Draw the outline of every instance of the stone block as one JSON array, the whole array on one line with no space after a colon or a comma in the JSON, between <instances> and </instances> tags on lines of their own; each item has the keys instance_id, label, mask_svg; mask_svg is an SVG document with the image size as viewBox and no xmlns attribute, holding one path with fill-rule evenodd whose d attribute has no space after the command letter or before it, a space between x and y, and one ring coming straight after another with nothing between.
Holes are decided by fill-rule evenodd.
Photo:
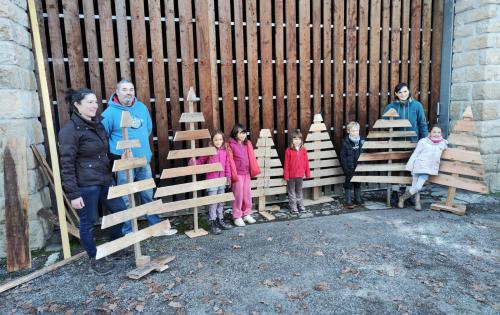
<instances>
[{"instance_id":1,"label":"stone block","mask_svg":"<svg viewBox=\"0 0 500 315\"><path fill-rule=\"evenodd\" d=\"M30 194L34 194L38 192L41 188L47 184L45 179L44 179L43 175L39 169L35 169L31 170L28 170L27 174L28 178L28 193Z\"/></svg>"},{"instance_id":2,"label":"stone block","mask_svg":"<svg viewBox=\"0 0 500 315\"><path fill-rule=\"evenodd\" d=\"M500 173L496 172L498 173L490 173L486 175L486 181L489 187L490 191L490 193L495 193L500 191Z\"/></svg>"},{"instance_id":3,"label":"stone block","mask_svg":"<svg viewBox=\"0 0 500 315\"><path fill-rule=\"evenodd\" d=\"M476 130L476 134L480 137L484 138L491 137L500 137L500 119L494 119L496 120L479 121L475 121Z\"/></svg>"},{"instance_id":4,"label":"stone block","mask_svg":"<svg viewBox=\"0 0 500 315\"><path fill-rule=\"evenodd\" d=\"M498 137L491 137L479 138L480 148L482 154L500 154L500 136L496 136Z\"/></svg>"},{"instance_id":5,"label":"stone block","mask_svg":"<svg viewBox=\"0 0 500 315\"><path fill-rule=\"evenodd\" d=\"M33 70L29 70L15 65L0 65L0 86L7 89L13 89L36 90L37 88L35 75Z\"/></svg>"},{"instance_id":6,"label":"stone block","mask_svg":"<svg viewBox=\"0 0 500 315\"><path fill-rule=\"evenodd\" d=\"M17 137L21 136L26 137L26 141L27 145L44 143L43 142L44 139L41 124L37 119L34 118L30 119L10 119L0 120L0 138L4 139L8 137Z\"/></svg>"},{"instance_id":7,"label":"stone block","mask_svg":"<svg viewBox=\"0 0 500 315\"><path fill-rule=\"evenodd\" d=\"M476 101L472 107L473 115L475 120L482 120L480 121L499 119L500 117L500 102L496 100L485 100L483 101Z\"/></svg>"},{"instance_id":8,"label":"stone block","mask_svg":"<svg viewBox=\"0 0 500 315\"><path fill-rule=\"evenodd\" d=\"M463 83L468 81L468 79L466 73L469 67L463 67L461 68L456 68L452 70L452 83Z\"/></svg>"},{"instance_id":9,"label":"stone block","mask_svg":"<svg viewBox=\"0 0 500 315\"><path fill-rule=\"evenodd\" d=\"M27 0L10 0L12 3L24 10L27 11Z\"/></svg>"},{"instance_id":10,"label":"stone block","mask_svg":"<svg viewBox=\"0 0 500 315\"><path fill-rule=\"evenodd\" d=\"M492 4L488 4L490 5L485 5L478 7L473 8L469 8L469 9L456 14L455 18L456 24L461 24L461 23L465 24L493 18L497 17L499 13L499 6Z\"/></svg>"},{"instance_id":11,"label":"stone block","mask_svg":"<svg viewBox=\"0 0 500 315\"><path fill-rule=\"evenodd\" d=\"M481 83L474 83L472 89L472 96L473 100L500 100L500 82L483 82Z\"/></svg>"},{"instance_id":12,"label":"stone block","mask_svg":"<svg viewBox=\"0 0 500 315\"><path fill-rule=\"evenodd\" d=\"M28 216L30 220L37 219L38 219L38 211L44 208L42 200L42 197L40 192L35 192L37 193L31 194L29 195L28 206Z\"/></svg>"},{"instance_id":13,"label":"stone block","mask_svg":"<svg viewBox=\"0 0 500 315\"><path fill-rule=\"evenodd\" d=\"M490 19L479 22L476 25L476 31L478 34L485 33L499 33L500 31L500 21L499 17L494 19Z\"/></svg>"},{"instance_id":14,"label":"stone block","mask_svg":"<svg viewBox=\"0 0 500 315\"><path fill-rule=\"evenodd\" d=\"M478 55L479 55L477 51L472 51L470 52L454 53L453 56L452 66L455 68L472 65L476 65L478 62Z\"/></svg>"},{"instance_id":15,"label":"stone block","mask_svg":"<svg viewBox=\"0 0 500 315\"><path fill-rule=\"evenodd\" d=\"M451 100L454 101L464 101L471 100L471 95L472 88L470 84L452 84L451 91Z\"/></svg>"},{"instance_id":16,"label":"stone block","mask_svg":"<svg viewBox=\"0 0 500 315\"><path fill-rule=\"evenodd\" d=\"M468 49L473 50L487 48L496 47L497 43L497 34L488 33L476 36L468 40L466 45L465 48Z\"/></svg>"},{"instance_id":17,"label":"stone block","mask_svg":"<svg viewBox=\"0 0 500 315\"><path fill-rule=\"evenodd\" d=\"M28 169L33 169L38 167L39 166L38 161L37 161L31 148L32 147L27 147L27 165ZM46 157L45 148L46 147L42 144L37 144L36 146L38 150L44 159Z\"/></svg>"},{"instance_id":18,"label":"stone block","mask_svg":"<svg viewBox=\"0 0 500 315\"><path fill-rule=\"evenodd\" d=\"M468 37L474 35L476 30L476 26L473 24L455 24L454 30L453 33L455 39L459 38L463 38Z\"/></svg>"},{"instance_id":19,"label":"stone block","mask_svg":"<svg viewBox=\"0 0 500 315\"><path fill-rule=\"evenodd\" d=\"M0 224L4 224L5 220L5 198L1 197L0 198Z\"/></svg>"},{"instance_id":20,"label":"stone block","mask_svg":"<svg viewBox=\"0 0 500 315\"><path fill-rule=\"evenodd\" d=\"M500 48L487 48L489 49L484 49L480 51L478 60L480 64L487 65L500 65Z\"/></svg>"},{"instance_id":21,"label":"stone block","mask_svg":"<svg viewBox=\"0 0 500 315\"><path fill-rule=\"evenodd\" d=\"M29 220L29 231L30 245L30 249L39 249L45 246L45 244L52 232L52 225L44 220Z\"/></svg>"},{"instance_id":22,"label":"stone block","mask_svg":"<svg viewBox=\"0 0 500 315\"><path fill-rule=\"evenodd\" d=\"M6 256L6 245L5 230L5 226L4 224L0 224L0 258L5 258Z\"/></svg>"},{"instance_id":23,"label":"stone block","mask_svg":"<svg viewBox=\"0 0 500 315\"><path fill-rule=\"evenodd\" d=\"M0 0L0 17L7 17L11 19L13 21L25 27L29 27L29 19L26 10L8 0Z\"/></svg>"},{"instance_id":24,"label":"stone block","mask_svg":"<svg viewBox=\"0 0 500 315\"><path fill-rule=\"evenodd\" d=\"M453 41L453 52L455 53L464 52L466 49L466 45L468 41L468 38L457 38L455 37Z\"/></svg>"},{"instance_id":25,"label":"stone block","mask_svg":"<svg viewBox=\"0 0 500 315\"><path fill-rule=\"evenodd\" d=\"M499 166L500 160L500 154L482 154L482 160L484 164L486 173L496 173L500 171L500 164Z\"/></svg>"},{"instance_id":26,"label":"stone block","mask_svg":"<svg viewBox=\"0 0 500 315\"><path fill-rule=\"evenodd\" d=\"M466 75L467 81L471 82L478 81L491 81L495 80L496 75L500 73L500 66L492 65L477 65L475 66L467 67Z\"/></svg>"},{"instance_id":27,"label":"stone block","mask_svg":"<svg viewBox=\"0 0 500 315\"><path fill-rule=\"evenodd\" d=\"M27 69L34 69L34 59L32 51L28 48L20 45L14 42L6 42L8 41L2 43L0 47L0 64L11 65L17 65L23 67Z\"/></svg>"},{"instance_id":28,"label":"stone block","mask_svg":"<svg viewBox=\"0 0 500 315\"><path fill-rule=\"evenodd\" d=\"M464 12L464 11L472 9L475 7L476 3L475 1L456 1L455 8L455 12L458 16L458 13Z\"/></svg>"},{"instance_id":29,"label":"stone block","mask_svg":"<svg viewBox=\"0 0 500 315\"><path fill-rule=\"evenodd\" d=\"M50 189L46 186L40 191L42 200L43 208L47 209L52 208L52 202L51 198Z\"/></svg>"},{"instance_id":30,"label":"stone block","mask_svg":"<svg viewBox=\"0 0 500 315\"><path fill-rule=\"evenodd\" d=\"M31 38L30 34L26 28L21 25L14 22L7 18L0 18L0 41L12 41L26 47L31 48Z\"/></svg>"},{"instance_id":31,"label":"stone block","mask_svg":"<svg viewBox=\"0 0 500 315\"><path fill-rule=\"evenodd\" d=\"M0 99L4 100L7 99L9 100L9 106L4 106L2 109L2 119L17 118L36 118L40 117L40 107L38 95L35 91L22 90L16 89L0 89Z\"/></svg>"}]
</instances>

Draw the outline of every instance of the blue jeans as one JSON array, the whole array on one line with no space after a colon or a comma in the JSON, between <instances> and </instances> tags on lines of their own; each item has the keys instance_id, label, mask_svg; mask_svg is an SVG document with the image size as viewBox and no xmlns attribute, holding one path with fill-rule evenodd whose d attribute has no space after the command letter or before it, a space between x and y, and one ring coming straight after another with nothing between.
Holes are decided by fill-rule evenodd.
<instances>
[{"instance_id":1,"label":"blue jeans","mask_svg":"<svg viewBox=\"0 0 500 315\"><path fill-rule=\"evenodd\" d=\"M113 182L111 182L106 185L85 186L79 187L81 195L85 205L82 209L77 210L80 220L80 241L87 253L91 258L96 256L96 245L93 234L94 230L94 225L97 218L97 209L99 201L103 203L110 213L118 212L126 209L127 208L122 198L107 199L108 191ZM110 241L122 237L122 224L117 224L109 228L109 235Z\"/></svg>"},{"instance_id":2,"label":"blue jeans","mask_svg":"<svg viewBox=\"0 0 500 315\"><path fill-rule=\"evenodd\" d=\"M138 181L147 179L152 178L152 172L149 164L145 166L133 169L133 181ZM152 188L138 193L139 195L141 204L145 204L153 201L153 192ZM127 171L120 171L116 173L117 180L117 184L120 185L128 183L127 178ZM132 221L123 222L123 226L122 230L123 234L127 234L132 232ZM161 221L158 215L147 215L147 219L150 225L158 224ZM128 196L122 196L123 200L128 207L129 205L129 200Z\"/></svg>"}]
</instances>

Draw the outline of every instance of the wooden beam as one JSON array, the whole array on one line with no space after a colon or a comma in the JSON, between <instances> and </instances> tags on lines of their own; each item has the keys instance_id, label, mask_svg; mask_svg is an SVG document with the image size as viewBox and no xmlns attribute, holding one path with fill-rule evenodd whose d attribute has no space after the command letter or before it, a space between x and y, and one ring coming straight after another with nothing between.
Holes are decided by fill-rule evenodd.
<instances>
[{"instance_id":1,"label":"wooden beam","mask_svg":"<svg viewBox=\"0 0 500 315\"><path fill-rule=\"evenodd\" d=\"M441 157L442 160L458 161L463 162L478 164L483 164L482 161L480 152L474 151L470 151L462 149L456 148L449 148L445 150L444 150Z\"/></svg>"},{"instance_id":2,"label":"wooden beam","mask_svg":"<svg viewBox=\"0 0 500 315\"><path fill-rule=\"evenodd\" d=\"M268 165L266 165L266 161L262 159L258 159L257 162L260 168L261 167L281 167L282 165L280 160L278 159L272 159L269 161L267 161Z\"/></svg>"},{"instance_id":3,"label":"wooden beam","mask_svg":"<svg viewBox=\"0 0 500 315\"><path fill-rule=\"evenodd\" d=\"M330 167L339 166L340 164L338 159L330 159L326 160L317 160L311 161L310 160L309 165L311 169L318 168L323 168Z\"/></svg>"},{"instance_id":4,"label":"wooden beam","mask_svg":"<svg viewBox=\"0 0 500 315\"><path fill-rule=\"evenodd\" d=\"M206 129L202 129L198 130L194 130L178 131L175 134L173 142L174 141L186 141L204 139L210 139L211 137L210 132Z\"/></svg>"},{"instance_id":5,"label":"wooden beam","mask_svg":"<svg viewBox=\"0 0 500 315\"><path fill-rule=\"evenodd\" d=\"M154 198L159 198L183 193L190 192L211 188L215 188L221 186L225 186L227 183L227 177L221 177L213 179L206 180L193 182L161 187L157 188Z\"/></svg>"},{"instance_id":6,"label":"wooden beam","mask_svg":"<svg viewBox=\"0 0 500 315\"><path fill-rule=\"evenodd\" d=\"M181 123L190 123L205 122L205 120L202 112L185 112L184 114L183 112L179 121Z\"/></svg>"},{"instance_id":7,"label":"wooden beam","mask_svg":"<svg viewBox=\"0 0 500 315\"><path fill-rule=\"evenodd\" d=\"M343 183L345 181L345 177L343 176L338 176L340 177L321 178L319 179L307 180L303 182L303 188L307 188L321 186L331 185Z\"/></svg>"},{"instance_id":8,"label":"wooden beam","mask_svg":"<svg viewBox=\"0 0 500 315\"><path fill-rule=\"evenodd\" d=\"M406 149L415 148L417 144L416 142L402 141L390 141L392 142L386 141L365 141L362 148L365 149Z\"/></svg>"},{"instance_id":9,"label":"wooden beam","mask_svg":"<svg viewBox=\"0 0 500 315\"><path fill-rule=\"evenodd\" d=\"M470 132L474 131L474 121L460 120L454 125L453 130L453 132Z\"/></svg>"},{"instance_id":10,"label":"wooden beam","mask_svg":"<svg viewBox=\"0 0 500 315\"><path fill-rule=\"evenodd\" d=\"M202 156L211 156L216 154L216 149L213 147L208 147L204 148L185 149L177 150L170 150L167 158L168 160L175 159L188 158L192 158Z\"/></svg>"},{"instance_id":11,"label":"wooden beam","mask_svg":"<svg viewBox=\"0 0 500 315\"><path fill-rule=\"evenodd\" d=\"M319 141L324 140L331 140L329 135L328 132L317 132L313 133L308 133L305 142Z\"/></svg>"},{"instance_id":12,"label":"wooden beam","mask_svg":"<svg viewBox=\"0 0 500 315\"><path fill-rule=\"evenodd\" d=\"M441 211L445 211L453 213L459 215L465 215L466 210L466 206L465 205L457 204L453 204L450 206L445 205L447 204L435 203L430 205L431 210Z\"/></svg>"},{"instance_id":13,"label":"wooden beam","mask_svg":"<svg viewBox=\"0 0 500 315\"><path fill-rule=\"evenodd\" d=\"M276 150L272 148L268 148L264 147L266 148L259 148L254 150L254 153L256 158L269 157L278 157L278 154Z\"/></svg>"},{"instance_id":14,"label":"wooden beam","mask_svg":"<svg viewBox=\"0 0 500 315\"><path fill-rule=\"evenodd\" d=\"M109 188L108 193L107 199L111 199L135 193L146 190L155 188L156 186L155 182L153 178L143 180L129 183L117 186L113 186Z\"/></svg>"},{"instance_id":15,"label":"wooden beam","mask_svg":"<svg viewBox=\"0 0 500 315\"><path fill-rule=\"evenodd\" d=\"M101 228L104 229L117 224L125 222L144 215L147 215L151 210L161 206L163 202L160 200L156 200L136 207L110 214L102 217Z\"/></svg>"},{"instance_id":16,"label":"wooden beam","mask_svg":"<svg viewBox=\"0 0 500 315\"><path fill-rule=\"evenodd\" d=\"M368 139L377 138L395 138L408 137L412 137L417 136L416 132L414 131L370 131L368 135L367 136Z\"/></svg>"},{"instance_id":17,"label":"wooden beam","mask_svg":"<svg viewBox=\"0 0 500 315\"><path fill-rule=\"evenodd\" d=\"M367 172L386 171L405 171L406 169L406 163L392 163L390 164L360 164L356 167L355 172Z\"/></svg>"},{"instance_id":18,"label":"wooden beam","mask_svg":"<svg viewBox=\"0 0 500 315\"><path fill-rule=\"evenodd\" d=\"M116 172L146 166L147 162L146 158L142 157L134 157L130 158L115 160L113 164L112 172Z\"/></svg>"},{"instance_id":19,"label":"wooden beam","mask_svg":"<svg viewBox=\"0 0 500 315\"><path fill-rule=\"evenodd\" d=\"M328 130L327 129L325 124L323 123L312 123L310 127L309 132L324 131Z\"/></svg>"},{"instance_id":20,"label":"wooden beam","mask_svg":"<svg viewBox=\"0 0 500 315\"><path fill-rule=\"evenodd\" d=\"M222 202L225 202L234 200L234 197L232 193L226 193L222 194L214 195L211 196L199 197L195 199L189 199L183 200L167 203L163 203L161 207L155 210L151 214L159 214L181 210L196 207Z\"/></svg>"},{"instance_id":21,"label":"wooden beam","mask_svg":"<svg viewBox=\"0 0 500 315\"><path fill-rule=\"evenodd\" d=\"M361 176L357 175L352 177L351 181L353 182L370 183L376 183L397 184L411 184L412 182L412 177L408 176L409 177L397 176L387 176L383 175L379 176Z\"/></svg>"},{"instance_id":22,"label":"wooden beam","mask_svg":"<svg viewBox=\"0 0 500 315\"><path fill-rule=\"evenodd\" d=\"M453 133L448 137L448 142L450 145L454 145L467 147L475 149L479 149L479 142L478 137L467 134L463 134Z\"/></svg>"},{"instance_id":23,"label":"wooden beam","mask_svg":"<svg viewBox=\"0 0 500 315\"><path fill-rule=\"evenodd\" d=\"M223 171L221 163L212 163L210 164L196 165L184 167L171 168L169 169L164 169L161 175L160 179L165 179L178 177L191 175L204 174L210 172Z\"/></svg>"},{"instance_id":24,"label":"wooden beam","mask_svg":"<svg viewBox=\"0 0 500 315\"><path fill-rule=\"evenodd\" d=\"M412 127L410 122L407 120L398 119L396 120L388 120L380 119L375 122L375 123L372 128L378 129L385 128L408 128Z\"/></svg>"},{"instance_id":25,"label":"wooden beam","mask_svg":"<svg viewBox=\"0 0 500 315\"><path fill-rule=\"evenodd\" d=\"M440 162L439 169L440 172L451 173L456 173L462 175L477 177L485 177L485 171L483 165L477 165L454 161L448 161L444 160Z\"/></svg>"},{"instance_id":26,"label":"wooden beam","mask_svg":"<svg viewBox=\"0 0 500 315\"><path fill-rule=\"evenodd\" d=\"M337 156L335 150L329 150L327 151L323 151L309 152L308 155L309 161L314 160L320 159L324 159L337 158Z\"/></svg>"},{"instance_id":27,"label":"wooden beam","mask_svg":"<svg viewBox=\"0 0 500 315\"><path fill-rule=\"evenodd\" d=\"M123 149L127 149L141 147L141 144L139 139L133 139L131 140L121 140L117 142L117 147L115 148L119 150Z\"/></svg>"},{"instance_id":28,"label":"wooden beam","mask_svg":"<svg viewBox=\"0 0 500 315\"><path fill-rule=\"evenodd\" d=\"M393 151L391 152L386 152L366 153L362 153L359 158L358 161L370 161L391 160L396 160L407 159L411 156L412 152L410 151Z\"/></svg>"},{"instance_id":29,"label":"wooden beam","mask_svg":"<svg viewBox=\"0 0 500 315\"><path fill-rule=\"evenodd\" d=\"M312 170L311 173L311 177L314 178L325 177L329 176L342 175L344 174L342 168L340 167L335 167L337 168L318 169Z\"/></svg>"},{"instance_id":30,"label":"wooden beam","mask_svg":"<svg viewBox=\"0 0 500 315\"><path fill-rule=\"evenodd\" d=\"M443 174L438 175L429 177L429 182L442 185L444 186L453 187L465 190L486 194L489 192L488 187L481 181L464 178Z\"/></svg>"},{"instance_id":31,"label":"wooden beam","mask_svg":"<svg viewBox=\"0 0 500 315\"><path fill-rule=\"evenodd\" d=\"M133 127L134 124L129 111L123 111L121 116L120 123L120 128L128 128Z\"/></svg>"},{"instance_id":32,"label":"wooden beam","mask_svg":"<svg viewBox=\"0 0 500 315\"><path fill-rule=\"evenodd\" d=\"M304 143L304 146L308 151L326 149L333 149L333 143L330 141L317 141L315 142L308 142Z\"/></svg>"}]
</instances>

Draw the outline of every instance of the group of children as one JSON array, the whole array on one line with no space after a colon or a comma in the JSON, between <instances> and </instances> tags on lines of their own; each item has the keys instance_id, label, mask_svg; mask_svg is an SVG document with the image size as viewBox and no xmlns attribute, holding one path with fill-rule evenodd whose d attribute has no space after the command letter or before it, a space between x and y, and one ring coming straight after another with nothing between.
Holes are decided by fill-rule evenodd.
<instances>
[{"instance_id":1,"label":"group of children","mask_svg":"<svg viewBox=\"0 0 500 315\"><path fill-rule=\"evenodd\" d=\"M223 132L217 129L213 131L210 144L217 150L217 155L201 157L190 160L191 164L221 163L222 171L207 173L205 178L210 179L225 177L227 181L227 185L208 189L207 195L223 194L226 188L232 188L235 199L232 203L232 216L234 225L240 227L257 222L252 216L251 178L261 173L253 151L252 142L247 140L247 132L244 126L238 123L232 129L230 138L225 144ZM440 126L433 126L428 137L420 139L406 166L413 176L413 183L399 199L398 207L402 208L405 200L417 194L416 210L421 210L418 193L422 188L429 175L437 175L439 168L441 154L447 147L447 141L442 138ZM287 183L287 190L289 202L289 210L293 214L305 211L302 186L304 178L310 178L309 159L299 130L291 132L289 145L285 151L284 170L284 178ZM360 125L356 122L350 122L347 126L347 136L343 139L340 156L340 160L345 176L344 188L345 192L345 207L351 209L362 204L360 183L351 182L361 153L364 140L360 135ZM231 225L223 222L223 203L209 205L209 217L212 234L220 234L223 230L232 229Z\"/></svg>"}]
</instances>

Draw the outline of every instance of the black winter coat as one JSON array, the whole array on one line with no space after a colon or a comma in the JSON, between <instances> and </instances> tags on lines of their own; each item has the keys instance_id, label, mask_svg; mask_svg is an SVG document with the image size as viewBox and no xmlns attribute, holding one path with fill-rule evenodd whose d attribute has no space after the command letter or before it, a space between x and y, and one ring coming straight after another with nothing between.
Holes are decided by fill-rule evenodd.
<instances>
[{"instance_id":1,"label":"black winter coat","mask_svg":"<svg viewBox=\"0 0 500 315\"><path fill-rule=\"evenodd\" d=\"M76 199L81 196L79 187L85 186L100 185L108 184L113 179L110 167L110 163L108 155L108 144L107 135L99 117L94 121L89 121L83 118L78 113L73 113L70 120L59 132L59 148L61 164L61 176L63 188L70 200Z\"/></svg>"},{"instance_id":2,"label":"black winter coat","mask_svg":"<svg viewBox=\"0 0 500 315\"><path fill-rule=\"evenodd\" d=\"M357 162L362 150L362 147L364 142L364 138L360 139L359 145L357 145L350 140L347 135L342 141L342 145L340 155L340 160L344 173L349 176L352 176L357 165Z\"/></svg>"}]
</instances>

